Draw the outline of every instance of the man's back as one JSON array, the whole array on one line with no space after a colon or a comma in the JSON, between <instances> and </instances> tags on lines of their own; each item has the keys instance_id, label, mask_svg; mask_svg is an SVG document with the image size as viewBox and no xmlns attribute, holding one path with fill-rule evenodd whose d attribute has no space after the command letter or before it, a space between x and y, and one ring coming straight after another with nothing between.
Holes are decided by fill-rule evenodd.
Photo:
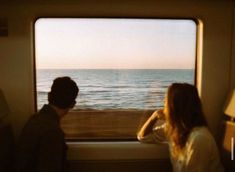
<instances>
[{"instance_id":1,"label":"man's back","mask_svg":"<svg viewBox=\"0 0 235 172\"><path fill-rule=\"evenodd\" d=\"M0 172L7 172L14 171L14 164L15 146L15 142L13 133L12 128L13 127L9 124L11 123L3 123L1 120L0 125Z\"/></svg>"},{"instance_id":2,"label":"man's back","mask_svg":"<svg viewBox=\"0 0 235 172\"><path fill-rule=\"evenodd\" d=\"M26 124L22 131L17 147L17 168L19 172L60 172L64 171L65 167L66 150L66 146L64 140L64 136L63 132L60 128L59 123L59 117L53 109L53 108L48 105L44 105L44 106L39 112L32 116Z\"/></svg>"}]
</instances>

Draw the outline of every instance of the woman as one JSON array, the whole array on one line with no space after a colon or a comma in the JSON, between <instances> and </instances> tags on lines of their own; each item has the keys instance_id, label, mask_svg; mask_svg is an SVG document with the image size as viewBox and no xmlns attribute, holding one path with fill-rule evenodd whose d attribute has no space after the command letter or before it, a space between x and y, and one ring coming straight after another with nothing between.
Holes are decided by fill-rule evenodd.
<instances>
[{"instance_id":1,"label":"woman","mask_svg":"<svg viewBox=\"0 0 235 172\"><path fill-rule=\"evenodd\" d=\"M164 134L169 143L171 159L173 167L173 172L224 172L223 168L219 159L219 155L216 144L213 137L209 131L207 127L207 123L204 117L200 99L197 90L195 86L189 84L183 83L174 83L168 88L167 95L165 99L164 108L163 110L159 110L153 113L140 130L138 134L138 140L145 142L158 142L164 140ZM165 123L160 125L155 124L164 119Z\"/></svg>"}]
</instances>

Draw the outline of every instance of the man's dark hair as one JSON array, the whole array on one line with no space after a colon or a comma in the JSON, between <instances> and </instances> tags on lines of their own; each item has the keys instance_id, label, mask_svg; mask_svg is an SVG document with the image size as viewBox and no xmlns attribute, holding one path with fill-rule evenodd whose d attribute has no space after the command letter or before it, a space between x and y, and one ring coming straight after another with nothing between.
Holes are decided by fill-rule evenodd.
<instances>
[{"instance_id":1,"label":"man's dark hair","mask_svg":"<svg viewBox=\"0 0 235 172\"><path fill-rule=\"evenodd\" d=\"M55 105L56 107L64 109L67 108L73 107L73 104L74 106L76 102L75 100L78 94L79 90L79 89L76 83L69 77L59 77L54 80L52 85L51 87L51 91L49 94L48 98L49 104Z\"/></svg>"}]
</instances>

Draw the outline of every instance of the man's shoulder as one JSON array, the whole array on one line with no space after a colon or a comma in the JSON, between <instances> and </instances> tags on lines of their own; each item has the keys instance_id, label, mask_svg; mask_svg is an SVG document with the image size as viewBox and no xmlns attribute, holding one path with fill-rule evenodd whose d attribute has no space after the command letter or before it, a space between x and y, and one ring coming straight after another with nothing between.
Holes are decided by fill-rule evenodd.
<instances>
[{"instance_id":1,"label":"man's shoulder","mask_svg":"<svg viewBox=\"0 0 235 172\"><path fill-rule=\"evenodd\" d=\"M61 130L58 122L49 117L49 114L40 113L36 113L32 115L26 123L24 129L22 130L26 130L30 132L38 132L43 133L41 132L56 131L54 132L58 131L59 132Z\"/></svg>"}]
</instances>

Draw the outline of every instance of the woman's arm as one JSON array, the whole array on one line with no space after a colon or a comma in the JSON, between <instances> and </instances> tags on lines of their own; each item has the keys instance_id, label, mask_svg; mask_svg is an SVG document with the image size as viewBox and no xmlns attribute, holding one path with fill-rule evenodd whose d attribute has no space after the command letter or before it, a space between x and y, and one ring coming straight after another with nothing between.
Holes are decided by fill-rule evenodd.
<instances>
[{"instance_id":1,"label":"woman's arm","mask_svg":"<svg viewBox=\"0 0 235 172\"><path fill-rule=\"evenodd\" d=\"M161 110L155 111L148 119L144 124L140 130L137 134L137 136L138 140L143 141L146 137L147 136L153 133L153 128L158 119L164 119L164 116L162 108Z\"/></svg>"}]
</instances>

